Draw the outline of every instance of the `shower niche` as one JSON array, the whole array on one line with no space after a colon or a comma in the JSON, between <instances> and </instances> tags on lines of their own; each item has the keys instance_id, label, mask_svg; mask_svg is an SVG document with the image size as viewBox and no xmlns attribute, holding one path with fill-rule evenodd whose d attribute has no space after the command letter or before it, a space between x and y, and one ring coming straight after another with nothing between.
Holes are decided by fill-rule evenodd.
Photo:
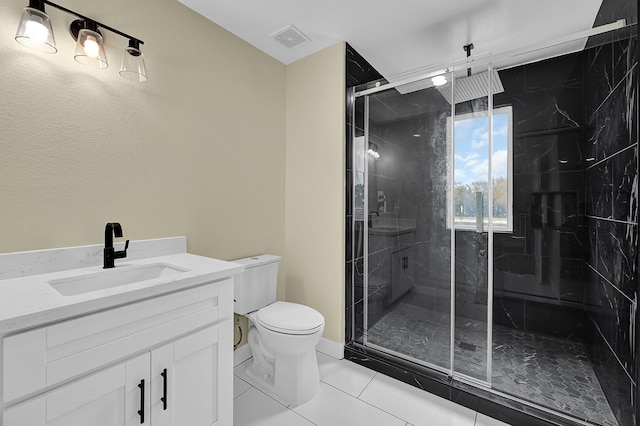
<instances>
[{"instance_id":1,"label":"shower niche","mask_svg":"<svg viewBox=\"0 0 640 426\"><path fill-rule=\"evenodd\" d=\"M564 230L576 229L578 222L577 194L574 192L537 192L531 194L531 208L530 212L531 222L531 227L537 229L547 228L556 229L566 229Z\"/></svg>"}]
</instances>

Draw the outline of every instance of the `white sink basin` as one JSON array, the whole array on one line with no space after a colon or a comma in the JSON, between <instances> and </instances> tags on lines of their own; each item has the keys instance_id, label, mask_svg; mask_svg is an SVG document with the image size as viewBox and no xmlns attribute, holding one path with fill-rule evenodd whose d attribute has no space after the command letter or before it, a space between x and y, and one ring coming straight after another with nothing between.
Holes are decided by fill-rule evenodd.
<instances>
[{"instance_id":1,"label":"white sink basin","mask_svg":"<svg viewBox=\"0 0 640 426\"><path fill-rule=\"evenodd\" d=\"M154 279L179 273L188 272L187 269L164 263L157 263L156 264L129 266L122 266L93 273L47 281L51 286L61 294L67 296L76 295L135 283Z\"/></svg>"}]
</instances>

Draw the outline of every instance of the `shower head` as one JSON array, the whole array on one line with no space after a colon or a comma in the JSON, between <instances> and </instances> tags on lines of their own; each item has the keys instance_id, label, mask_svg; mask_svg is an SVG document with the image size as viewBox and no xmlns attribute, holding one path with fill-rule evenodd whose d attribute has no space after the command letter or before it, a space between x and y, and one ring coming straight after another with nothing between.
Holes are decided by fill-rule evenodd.
<instances>
[{"instance_id":1,"label":"shower head","mask_svg":"<svg viewBox=\"0 0 640 426\"><path fill-rule=\"evenodd\" d=\"M492 69L491 74L487 71L473 75L456 79L453 94L453 99L456 104L488 96L489 76L491 76L491 94L493 95L504 92L503 86L497 71ZM451 82L436 88L449 103L452 104L452 97Z\"/></svg>"}]
</instances>

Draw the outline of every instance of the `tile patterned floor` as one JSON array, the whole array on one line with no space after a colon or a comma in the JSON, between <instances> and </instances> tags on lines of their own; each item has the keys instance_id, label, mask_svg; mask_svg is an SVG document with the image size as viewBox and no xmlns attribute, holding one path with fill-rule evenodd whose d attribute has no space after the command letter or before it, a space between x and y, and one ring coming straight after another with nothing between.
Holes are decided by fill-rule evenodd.
<instances>
[{"instance_id":1,"label":"tile patterned floor","mask_svg":"<svg viewBox=\"0 0 640 426\"><path fill-rule=\"evenodd\" d=\"M563 340L497 326L493 330L493 366L492 383L496 389L596 424L606 426L618 426L614 417L586 355L585 349L581 343ZM399 303L393 308L368 331L369 342L403 354L448 368L449 362L449 325L448 314L425 309L408 303ZM458 320L456 327L455 350L455 366L463 366L462 373L485 380L486 338L486 326L481 322L470 320Z\"/></svg>"},{"instance_id":2,"label":"tile patterned floor","mask_svg":"<svg viewBox=\"0 0 640 426\"><path fill-rule=\"evenodd\" d=\"M276 397L261 389L246 376L245 370L250 360L236 367L234 371L234 426L339 426L356 425L379 426L425 426L429 425L454 426L509 426L506 424L406 384L345 360L337 360L318 352L321 385L320 390L316 396L308 402L296 407L287 406Z\"/></svg>"}]
</instances>

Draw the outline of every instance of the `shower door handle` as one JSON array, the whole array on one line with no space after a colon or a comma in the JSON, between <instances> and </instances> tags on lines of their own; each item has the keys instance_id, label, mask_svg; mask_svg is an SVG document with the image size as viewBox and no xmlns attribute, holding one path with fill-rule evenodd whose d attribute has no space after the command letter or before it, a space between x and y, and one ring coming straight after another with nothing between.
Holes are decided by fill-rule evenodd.
<instances>
[{"instance_id":1,"label":"shower door handle","mask_svg":"<svg viewBox=\"0 0 640 426\"><path fill-rule=\"evenodd\" d=\"M483 233L484 218L483 213L483 192L479 191L476 194L476 233Z\"/></svg>"}]
</instances>

